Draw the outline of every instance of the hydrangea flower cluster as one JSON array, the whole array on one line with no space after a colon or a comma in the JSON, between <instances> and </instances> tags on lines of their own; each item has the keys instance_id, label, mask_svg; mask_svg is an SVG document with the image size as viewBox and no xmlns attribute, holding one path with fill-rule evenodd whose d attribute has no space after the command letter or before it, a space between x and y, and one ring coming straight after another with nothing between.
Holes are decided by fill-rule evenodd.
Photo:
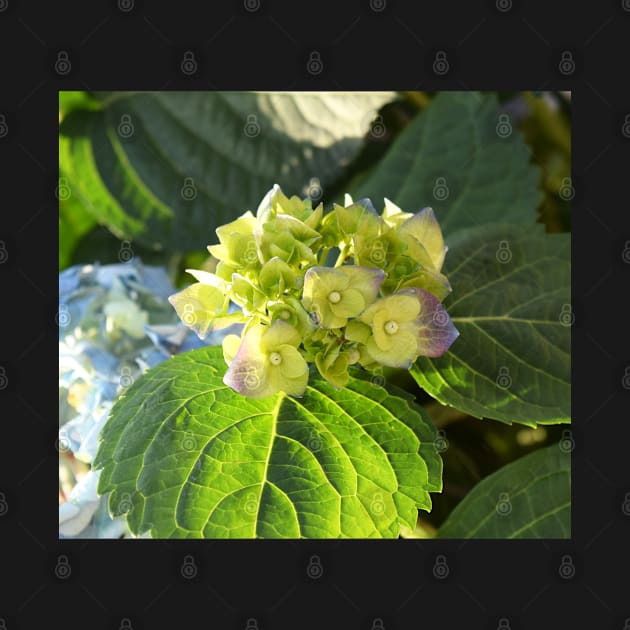
<instances>
[{"instance_id":1,"label":"hydrangea flower cluster","mask_svg":"<svg viewBox=\"0 0 630 630\"><path fill-rule=\"evenodd\" d=\"M207 337L204 343L178 320L166 300L174 288L164 268L143 265L137 258L123 264L101 265L97 263L70 267L59 274L59 309L57 318L59 326L59 484L60 488L59 533L60 538L117 538L131 535L124 517L110 518L107 507L108 495L98 496L97 485L101 472L89 469L97 451L98 436L106 421L116 400L144 372L175 354L201 347L208 343L219 344L224 334L235 331L228 328Z\"/></svg>"},{"instance_id":2,"label":"hydrangea flower cluster","mask_svg":"<svg viewBox=\"0 0 630 630\"><path fill-rule=\"evenodd\" d=\"M384 366L408 368L418 356L437 357L445 353L459 334L441 303L452 289L441 271L447 249L439 225L431 208L425 208L416 214L406 213L386 198L384 210L379 216L368 198L355 202L347 194L344 206L336 205L324 216L322 203L313 209L310 198L287 197L276 184L262 200L255 215L250 211L216 230L220 243L207 248L218 261L215 273L189 269L197 282L168 298L183 322L204 338L210 332L238 323L244 324L241 335L227 335L223 341L223 352L228 368L223 381L236 391L250 398L268 397L280 391L300 397L306 390L311 362L322 376L337 389L349 382L348 366L358 364L369 371ZM241 309L233 313L230 308L232 301Z\"/></svg>"}]
</instances>

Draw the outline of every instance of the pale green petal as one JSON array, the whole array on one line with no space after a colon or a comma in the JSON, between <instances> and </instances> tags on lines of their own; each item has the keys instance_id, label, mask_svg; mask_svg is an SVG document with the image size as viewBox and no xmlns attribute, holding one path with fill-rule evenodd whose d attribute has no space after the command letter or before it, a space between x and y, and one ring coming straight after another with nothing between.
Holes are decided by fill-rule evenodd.
<instances>
[{"instance_id":1,"label":"pale green petal","mask_svg":"<svg viewBox=\"0 0 630 630\"><path fill-rule=\"evenodd\" d=\"M375 361L383 365L391 367L401 367L408 368L411 364L417 355L417 344L414 335L406 331L402 330L397 333L390 336L392 341L391 348L387 351L381 350L373 338L369 339L366 345L368 352Z\"/></svg>"},{"instance_id":2,"label":"pale green petal","mask_svg":"<svg viewBox=\"0 0 630 630\"><path fill-rule=\"evenodd\" d=\"M452 290L451 286L446 276L436 271L428 269L422 269L403 279L399 286L400 289L407 287L417 287L428 291L434 295L438 300L443 301Z\"/></svg>"},{"instance_id":3,"label":"pale green petal","mask_svg":"<svg viewBox=\"0 0 630 630\"><path fill-rule=\"evenodd\" d=\"M406 221L401 227L401 231L410 234L420 242L428 253L432 260L434 269L439 271L443 264L446 251L441 229L432 208L428 207L422 210Z\"/></svg>"},{"instance_id":4,"label":"pale green petal","mask_svg":"<svg viewBox=\"0 0 630 630\"><path fill-rule=\"evenodd\" d=\"M385 275L382 269L352 265L344 265L338 269L348 278L348 288L356 289L361 292L367 306L375 300Z\"/></svg>"},{"instance_id":5,"label":"pale green petal","mask_svg":"<svg viewBox=\"0 0 630 630\"><path fill-rule=\"evenodd\" d=\"M227 291L227 282L223 279L212 273L203 270L191 269L186 269L185 271L193 276L198 282L212 286L223 291Z\"/></svg>"},{"instance_id":6,"label":"pale green petal","mask_svg":"<svg viewBox=\"0 0 630 630\"><path fill-rule=\"evenodd\" d=\"M283 362L278 366L284 378L296 378L308 371L308 366L304 358L294 346L285 344L279 347L277 351L281 356Z\"/></svg>"},{"instance_id":7,"label":"pale green petal","mask_svg":"<svg viewBox=\"0 0 630 630\"><path fill-rule=\"evenodd\" d=\"M260 343L261 351L267 354L276 351L282 346L286 344L296 347L301 343L301 337L296 329L282 320L277 320L269 327L267 327Z\"/></svg>"},{"instance_id":8,"label":"pale green petal","mask_svg":"<svg viewBox=\"0 0 630 630\"><path fill-rule=\"evenodd\" d=\"M349 288L340 293L341 297L340 301L337 303L330 303L330 309L335 316L341 318L345 318L354 317L360 314L365 308L365 301L360 291L353 288Z\"/></svg>"},{"instance_id":9,"label":"pale green petal","mask_svg":"<svg viewBox=\"0 0 630 630\"><path fill-rule=\"evenodd\" d=\"M219 237L221 243L224 243L225 238L235 234L246 235L251 235L257 226L257 221L251 211L247 211L237 219L221 226L216 229L217 236Z\"/></svg>"},{"instance_id":10,"label":"pale green petal","mask_svg":"<svg viewBox=\"0 0 630 630\"><path fill-rule=\"evenodd\" d=\"M281 391L289 395L296 396L302 396L306 388L308 381L309 373L306 371L294 378L288 378L283 375L281 370L281 366L271 366L268 371L268 382L267 391L270 391L274 394Z\"/></svg>"},{"instance_id":11,"label":"pale green petal","mask_svg":"<svg viewBox=\"0 0 630 630\"><path fill-rule=\"evenodd\" d=\"M385 324L392 318L386 309L382 309L375 313L372 325L372 328L374 339L379 348L384 351L389 351L392 347L393 343L392 336L385 332Z\"/></svg>"},{"instance_id":12,"label":"pale green petal","mask_svg":"<svg viewBox=\"0 0 630 630\"><path fill-rule=\"evenodd\" d=\"M241 338L237 335L230 334L224 337L222 344L223 355L227 365L230 365L236 354L237 353L241 343Z\"/></svg>"},{"instance_id":13,"label":"pale green petal","mask_svg":"<svg viewBox=\"0 0 630 630\"><path fill-rule=\"evenodd\" d=\"M388 296L382 300L384 302L383 307L387 311L389 318L397 322L401 322L410 321L417 317L421 309L420 301L413 295L402 295L399 293Z\"/></svg>"},{"instance_id":14,"label":"pale green petal","mask_svg":"<svg viewBox=\"0 0 630 630\"><path fill-rule=\"evenodd\" d=\"M226 314L229 301L228 296L215 287L200 283L194 283L183 290L169 297L169 301L173 306L183 323L196 332L200 338L204 339L213 326L214 321L218 316Z\"/></svg>"},{"instance_id":15,"label":"pale green petal","mask_svg":"<svg viewBox=\"0 0 630 630\"><path fill-rule=\"evenodd\" d=\"M424 267L432 269L434 268L434 262L431 256L422 243L410 233L403 232L399 232L399 238L406 246L405 254Z\"/></svg>"},{"instance_id":16,"label":"pale green petal","mask_svg":"<svg viewBox=\"0 0 630 630\"><path fill-rule=\"evenodd\" d=\"M364 343L366 342L370 335L371 330L369 326L357 320L353 320L347 323L344 335L346 339L353 342Z\"/></svg>"}]
</instances>

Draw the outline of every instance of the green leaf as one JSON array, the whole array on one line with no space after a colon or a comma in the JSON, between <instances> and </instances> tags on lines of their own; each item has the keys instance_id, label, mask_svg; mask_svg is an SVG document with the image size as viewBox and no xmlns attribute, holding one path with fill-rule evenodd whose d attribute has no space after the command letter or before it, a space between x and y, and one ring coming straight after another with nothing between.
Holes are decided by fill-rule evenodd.
<instances>
[{"instance_id":1,"label":"green leaf","mask_svg":"<svg viewBox=\"0 0 630 630\"><path fill-rule=\"evenodd\" d=\"M445 234L488 222L507 221L533 224L536 219L536 209L543 196L538 188L539 169L530 163L530 150L516 130L506 136L496 133L500 115L495 95L482 95L472 92L445 92L437 95L430 104L399 136L385 157L367 179L363 181L353 193L354 198L369 197L376 203L386 196L407 212L415 212L426 206L432 206Z\"/></svg>"},{"instance_id":2,"label":"green leaf","mask_svg":"<svg viewBox=\"0 0 630 630\"><path fill-rule=\"evenodd\" d=\"M59 188L62 190L70 191L68 198L60 199L59 204L59 269L61 270L70 265L73 253L79 242L95 225L95 219L84 208L72 193L68 187L61 183Z\"/></svg>"},{"instance_id":3,"label":"green leaf","mask_svg":"<svg viewBox=\"0 0 630 630\"><path fill-rule=\"evenodd\" d=\"M557 443L525 456L507 465L478 483L472 490L457 506L438 530L437 538L493 538L497 539L514 538L571 538L571 460L570 453L561 449Z\"/></svg>"},{"instance_id":4,"label":"green leaf","mask_svg":"<svg viewBox=\"0 0 630 630\"><path fill-rule=\"evenodd\" d=\"M101 105L91 96L87 92L81 91L59 91L59 119L60 121L70 112L76 109L99 110Z\"/></svg>"},{"instance_id":5,"label":"green leaf","mask_svg":"<svg viewBox=\"0 0 630 630\"><path fill-rule=\"evenodd\" d=\"M101 436L94 467L101 470L99 493L111 492L108 505L112 514L127 512L129 526L136 535L150 530L152 537L277 538L398 537L401 525L414 528L418 509L431 509L430 492L441 491L442 462L436 450L434 429L424 412L404 393L380 387L355 370L347 388L337 391L314 374L303 398L291 398L283 394L256 400L245 398L224 385L222 378L225 369L220 348L203 348L176 356L150 370L117 402Z\"/></svg>"},{"instance_id":6,"label":"green leaf","mask_svg":"<svg viewBox=\"0 0 630 630\"><path fill-rule=\"evenodd\" d=\"M566 234L545 234L541 226L492 225L460 232L447 241L449 248L444 271L454 290L443 303L460 334L447 353L436 359L421 357L412 368L412 374L419 385L439 401L475 416L529 425L570 422L570 236Z\"/></svg>"},{"instance_id":7,"label":"green leaf","mask_svg":"<svg viewBox=\"0 0 630 630\"><path fill-rule=\"evenodd\" d=\"M90 212L120 238L133 239L156 248L186 251L204 247L214 239L213 229L249 209L255 211L264 194L277 182L289 194L307 195L315 177L324 190L359 151L371 120L382 105L393 98L393 93L286 93L161 92L97 94L104 111L72 111L64 120L60 130L60 164Z\"/></svg>"}]
</instances>

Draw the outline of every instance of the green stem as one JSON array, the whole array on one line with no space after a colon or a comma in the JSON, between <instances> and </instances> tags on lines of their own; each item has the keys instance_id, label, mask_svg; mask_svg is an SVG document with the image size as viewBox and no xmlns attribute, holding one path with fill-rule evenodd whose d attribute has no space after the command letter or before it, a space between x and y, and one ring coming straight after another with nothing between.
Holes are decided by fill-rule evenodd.
<instances>
[{"instance_id":1,"label":"green stem","mask_svg":"<svg viewBox=\"0 0 630 630\"><path fill-rule=\"evenodd\" d=\"M344 244L341 249L340 253L334 266L336 268L341 267L346 258L349 252L350 247L350 243L344 243Z\"/></svg>"}]
</instances>

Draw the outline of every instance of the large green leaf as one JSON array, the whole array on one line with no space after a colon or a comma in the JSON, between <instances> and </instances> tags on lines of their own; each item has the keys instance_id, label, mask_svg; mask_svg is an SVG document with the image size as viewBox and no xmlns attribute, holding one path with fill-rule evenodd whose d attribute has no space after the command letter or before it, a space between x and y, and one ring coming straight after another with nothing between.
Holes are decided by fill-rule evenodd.
<instances>
[{"instance_id":1,"label":"large green leaf","mask_svg":"<svg viewBox=\"0 0 630 630\"><path fill-rule=\"evenodd\" d=\"M510 119L501 117L494 95L482 95L472 92L445 92L436 96L430 104L402 133L369 178L361 182L354 197L370 197L373 201L388 197L407 212L415 212L425 206L432 206L445 233L490 222L503 221L535 223L536 209L542 197L538 187L539 169L530 163L530 150L516 130L506 135L500 125Z\"/></svg>"},{"instance_id":2,"label":"large green leaf","mask_svg":"<svg viewBox=\"0 0 630 630\"><path fill-rule=\"evenodd\" d=\"M571 455L556 444L534 452L507 465L480 482L473 489L453 511L438 531L438 538L571 538Z\"/></svg>"},{"instance_id":3,"label":"large green leaf","mask_svg":"<svg viewBox=\"0 0 630 630\"><path fill-rule=\"evenodd\" d=\"M445 306L460 334L448 352L437 359L419 358L411 371L419 385L441 402L477 416L530 425L570 422L570 238L568 234L546 234L541 226L490 225L480 228L465 230L448 239L449 251L446 258L445 270L454 290L445 301Z\"/></svg>"},{"instance_id":4,"label":"large green leaf","mask_svg":"<svg viewBox=\"0 0 630 630\"><path fill-rule=\"evenodd\" d=\"M213 238L212 230L248 209L255 210L263 195L277 182L289 194L319 196L318 186L325 188L359 150L376 110L393 98L392 93L285 93L160 92L99 94L103 111L73 111L62 122L60 140L60 166L87 208L119 237L137 240L147 245L185 251L202 248Z\"/></svg>"},{"instance_id":5,"label":"large green leaf","mask_svg":"<svg viewBox=\"0 0 630 630\"><path fill-rule=\"evenodd\" d=\"M117 403L103 431L94 466L102 469L98 492L110 491L109 510L116 515L127 512L130 529L137 534L149 530L154 537L275 538L397 537L401 524L414 527L418 508L430 510L430 492L441 490L442 463L436 449L434 429L425 414L404 394L399 396L355 374L348 387L339 392L314 375L303 399L291 398L282 394L259 400L246 399L223 384L222 375L225 369L220 348L206 348L178 355L150 370Z\"/></svg>"}]
</instances>

